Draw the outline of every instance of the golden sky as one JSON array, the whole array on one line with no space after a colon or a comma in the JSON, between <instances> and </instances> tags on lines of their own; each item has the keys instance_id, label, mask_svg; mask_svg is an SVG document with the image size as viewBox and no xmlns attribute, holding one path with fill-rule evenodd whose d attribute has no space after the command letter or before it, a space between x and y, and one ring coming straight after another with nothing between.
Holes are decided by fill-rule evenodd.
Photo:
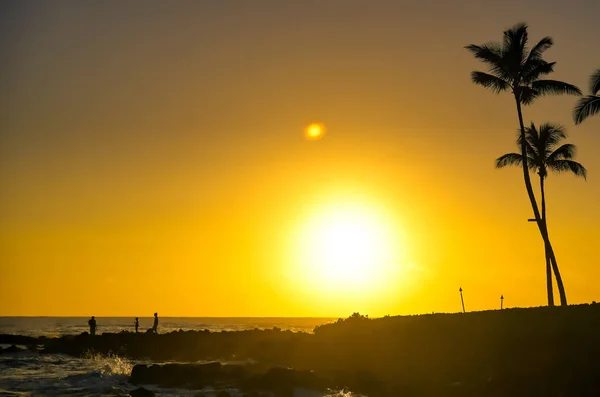
<instances>
[{"instance_id":1,"label":"golden sky","mask_svg":"<svg viewBox=\"0 0 600 397\"><path fill-rule=\"evenodd\" d=\"M550 34L556 42L545 58L557 62L555 77L587 89L588 78L600 64L597 37L598 1L370 1L146 1L123 2L3 2L0 14L0 46L4 55L0 86L0 315L45 315L148 316L157 311L165 316L345 316L357 311L374 316L460 310L459 286L464 289L467 310L498 308L501 293L507 307L545 305L545 267L541 239L534 225L525 221L532 215L519 169L495 170L493 159L515 148L517 120L512 97L493 93L470 83L470 71L484 68L462 47L500 39L503 30L522 20L528 22L532 41ZM525 121L562 123L579 150L576 158L589 170L588 182L569 175L551 175L547 182L549 228L570 303L600 301L600 254L595 246L600 233L600 157L600 116L575 127L570 116L575 97L548 97L525 109ZM320 140L306 140L304 128L315 121L327 128Z\"/></svg>"}]
</instances>

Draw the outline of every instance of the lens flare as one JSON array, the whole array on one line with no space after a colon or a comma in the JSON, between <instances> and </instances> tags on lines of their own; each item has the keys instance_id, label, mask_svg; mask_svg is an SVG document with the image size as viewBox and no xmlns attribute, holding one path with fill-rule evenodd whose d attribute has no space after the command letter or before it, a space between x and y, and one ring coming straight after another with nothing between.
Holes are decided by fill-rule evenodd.
<instances>
[{"instance_id":1,"label":"lens flare","mask_svg":"<svg viewBox=\"0 0 600 397\"><path fill-rule=\"evenodd\" d=\"M323 124L321 123L312 123L306 127L305 130L305 137L310 140L315 140L319 139L323 136L325 132L325 128Z\"/></svg>"}]
</instances>

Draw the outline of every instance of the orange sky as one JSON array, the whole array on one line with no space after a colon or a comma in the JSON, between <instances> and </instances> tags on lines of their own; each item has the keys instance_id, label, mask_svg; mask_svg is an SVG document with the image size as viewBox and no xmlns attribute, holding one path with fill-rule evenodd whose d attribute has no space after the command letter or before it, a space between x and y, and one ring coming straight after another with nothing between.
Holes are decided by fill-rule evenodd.
<instances>
[{"instance_id":1,"label":"orange sky","mask_svg":"<svg viewBox=\"0 0 600 397\"><path fill-rule=\"evenodd\" d=\"M476 1L258 1L252 2L215 1L191 2L22 2L3 3L0 15L0 46L4 51L0 92L0 315L150 315L157 310L165 316L346 316L357 310L372 316L460 310L459 287L464 288L467 310L496 308L503 293L506 306L530 306L546 304L543 250L538 230L525 220L532 216L519 169L494 170L494 158L515 148L517 117L510 95L496 95L470 83L470 70L483 69L462 47L500 39L502 30L520 21L529 22L532 41L550 34L556 42L545 58L557 62L555 77L587 89L588 77L600 64L596 31L600 4L595 1L508 1L501 4ZM549 227L570 303L600 301L600 254L594 247L600 231L600 182L600 116L575 127L570 116L575 97L548 97L525 109L525 121L562 123L579 150L576 158L589 170L587 182L569 175L551 175L547 183ZM304 254L295 248L302 225L347 205L391 225L395 267L376 284L363 286L325 285L318 270L303 266ZM312 121L326 124L327 134L317 142L304 140L303 129Z\"/></svg>"}]
</instances>

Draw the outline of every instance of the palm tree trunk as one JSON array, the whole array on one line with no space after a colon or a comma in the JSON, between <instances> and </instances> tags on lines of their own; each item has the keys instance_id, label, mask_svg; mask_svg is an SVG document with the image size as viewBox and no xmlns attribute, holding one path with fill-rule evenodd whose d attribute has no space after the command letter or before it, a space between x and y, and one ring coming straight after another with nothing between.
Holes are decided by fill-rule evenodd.
<instances>
[{"instance_id":1,"label":"palm tree trunk","mask_svg":"<svg viewBox=\"0 0 600 397\"><path fill-rule=\"evenodd\" d=\"M562 280L559 275L557 262L550 242L545 223L542 219L533 190L529 174L525 135L525 130L522 113L521 104L519 97L520 93L515 91L515 97L520 127L522 161L524 178L526 188L538 227L544 243L546 250L549 254L553 269L557 277L557 283L559 286L559 292L561 299L561 305L567 306L566 297L564 293L564 286L561 287L562 283Z\"/></svg>"},{"instance_id":2,"label":"palm tree trunk","mask_svg":"<svg viewBox=\"0 0 600 397\"><path fill-rule=\"evenodd\" d=\"M561 302L561 306L566 306L568 305L564 286L557 263L554 253L551 246L549 248L550 258L552 263L552 267L557 281L557 285Z\"/></svg>"},{"instance_id":3,"label":"palm tree trunk","mask_svg":"<svg viewBox=\"0 0 600 397\"><path fill-rule=\"evenodd\" d=\"M562 306L567 306L567 300L563 282L556 261L554 253L551 249L546 248L547 274L551 280L548 281L552 289L552 282L551 273L548 268L551 265L557 280L557 285ZM542 214L541 212L543 227L548 235L547 221L546 214L545 192L544 185L544 178L540 176L541 180L540 183L542 203Z\"/></svg>"},{"instance_id":4,"label":"palm tree trunk","mask_svg":"<svg viewBox=\"0 0 600 397\"><path fill-rule=\"evenodd\" d=\"M550 255L548 248L546 244L544 244L545 251L546 269L547 294L548 296L548 306L554 306L553 284L552 279L552 271ZM540 171L540 180L541 202L541 214L542 220L545 224L546 216L545 191L544 188L544 173Z\"/></svg>"}]
</instances>

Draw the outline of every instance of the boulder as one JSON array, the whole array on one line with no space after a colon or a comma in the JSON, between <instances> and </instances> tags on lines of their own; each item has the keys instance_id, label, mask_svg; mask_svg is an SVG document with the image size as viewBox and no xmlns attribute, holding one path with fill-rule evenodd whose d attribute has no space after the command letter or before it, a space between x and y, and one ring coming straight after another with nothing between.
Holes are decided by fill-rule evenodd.
<instances>
[{"instance_id":1,"label":"boulder","mask_svg":"<svg viewBox=\"0 0 600 397\"><path fill-rule=\"evenodd\" d=\"M128 393L132 397L154 397L155 393L149 390L142 387L140 387Z\"/></svg>"},{"instance_id":2,"label":"boulder","mask_svg":"<svg viewBox=\"0 0 600 397\"><path fill-rule=\"evenodd\" d=\"M131 381L134 384L154 384L166 387L178 387L185 386L197 388L201 388L219 381L223 376L222 367L219 361L205 364L169 364L159 365L157 364L149 366L141 364L135 365L132 370Z\"/></svg>"},{"instance_id":3,"label":"boulder","mask_svg":"<svg viewBox=\"0 0 600 397\"><path fill-rule=\"evenodd\" d=\"M131 375L131 383L135 384L148 383L145 381L149 379L148 374L148 366L143 364L137 364L133 367Z\"/></svg>"},{"instance_id":4,"label":"boulder","mask_svg":"<svg viewBox=\"0 0 600 397\"><path fill-rule=\"evenodd\" d=\"M26 336L7 334L0 334L0 344L21 345L38 344L38 338Z\"/></svg>"},{"instance_id":5,"label":"boulder","mask_svg":"<svg viewBox=\"0 0 600 397\"><path fill-rule=\"evenodd\" d=\"M247 366L238 364L227 364L222 366L222 372L225 377L235 379L242 379L246 377L248 373Z\"/></svg>"},{"instance_id":6,"label":"boulder","mask_svg":"<svg viewBox=\"0 0 600 397\"><path fill-rule=\"evenodd\" d=\"M294 388L300 388L316 390L325 390L327 386L326 381L311 371L300 371L288 368L275 367L270 369L261 376L255 377L245 384L245 390L251 391L267 390L273 392L278 396L282 396L293 395Z\"/></svg>"}]
</instances>

